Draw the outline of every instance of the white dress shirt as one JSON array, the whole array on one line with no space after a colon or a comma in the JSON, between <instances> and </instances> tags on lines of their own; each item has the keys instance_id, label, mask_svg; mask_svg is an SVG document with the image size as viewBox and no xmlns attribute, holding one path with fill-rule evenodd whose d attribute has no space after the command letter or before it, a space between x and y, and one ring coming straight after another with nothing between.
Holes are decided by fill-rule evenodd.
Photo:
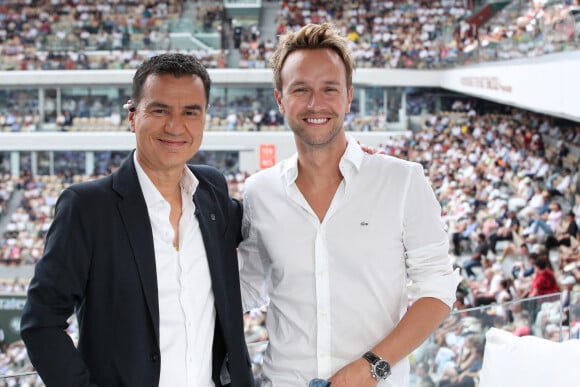
<instances>
[{"instance_id":1,"label":"white dress shirt","mask_svg":"<svg viewBox=\"0 0 580 387\"><path fill-rule=\"evenodd\" d=\"M564 176L556 187L557 190L561 193L565 193L565 192L568 188L570 186L571 180L571 175L569 174L565 176Z\"/></svg>"},{"instance_id":2,"label":"white dress shirt","mask_svg":"<svg viewBox=\"0 0 580 387\"><path fill-rule=\"evenodd\" d=\"M153 234L158 287L160 335L161 369L159 387L185 387L214 386L212 379L212 349L215 325L215 308L210 274L204 245L192 197L199 183L189 168L185 167L180 184L182 197L182 214L179 224L179 249L173 246L175 234L169 219L170 206L145 173L135 157L135 164L139 180L147 206Z\"/></svg>"},{"instance_id":3,"label":"white dress shirt","mask_svg":"<svg viewBox=\"0 0 580 387\"><path fill-rule=\"evenodd\" d=\"M448 237L441 219L441 209L420 165L388 156L365 154L351 137L339 165L343 179L321 223L295 184L297 172L297 155L249 178L245 186L243 231L245 240L240 247L242 297L246 310L269 302L266 320L270 343L264 358L264 373L276 387L303 386L314 377L328 378L345 365L359 358L390 333L406 311L410 298L436 297L451 307L459 279L458 273L454 272L448 255ZM409 363L405 360L392 365L392 375L379 386L408 386Z\"/></svg>"}]
</instances>

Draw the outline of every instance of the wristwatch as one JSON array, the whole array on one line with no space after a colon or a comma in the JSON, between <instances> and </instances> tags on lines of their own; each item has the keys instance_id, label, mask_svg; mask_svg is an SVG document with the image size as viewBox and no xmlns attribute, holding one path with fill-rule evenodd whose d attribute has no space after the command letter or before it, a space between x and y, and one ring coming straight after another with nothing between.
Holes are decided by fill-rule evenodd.
<instances>
[{"instance_id":1,"label":"wristwatch","mask_svg":"<svg viewBox=\"0 0 580 387\"><path fill-rule=\"evenodd\" d=\"M380 357L369 351L362 356L362 357L370 363L371 369L371 373L374 379L378 381L385 380L390 376L391 372L391 366L387 361Z\"/></svg>"}]
</instances>

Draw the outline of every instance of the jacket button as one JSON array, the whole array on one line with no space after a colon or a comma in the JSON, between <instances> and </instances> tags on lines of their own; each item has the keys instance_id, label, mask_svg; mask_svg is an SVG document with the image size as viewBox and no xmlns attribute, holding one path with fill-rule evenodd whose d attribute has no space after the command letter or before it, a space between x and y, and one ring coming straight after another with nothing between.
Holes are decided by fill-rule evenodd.
<instances>
[{"instance_id":1,"label":"jacket button","mask_svg":"<svg viewBox=\"0 0 580 387\"><path fill-rule=\"evenodd\" d=\"M152 362L157 363L159 361L160 357L159 353L155 352L156 353L152 353L151 358Z\"/></svg>"}]
</instances>

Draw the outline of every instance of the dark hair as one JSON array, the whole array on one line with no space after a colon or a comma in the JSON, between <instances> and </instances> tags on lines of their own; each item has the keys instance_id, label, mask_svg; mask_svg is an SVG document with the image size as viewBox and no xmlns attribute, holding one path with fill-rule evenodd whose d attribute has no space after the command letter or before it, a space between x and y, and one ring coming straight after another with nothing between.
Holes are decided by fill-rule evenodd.
<instances>
[{"instance_id":1,"label":"dark hair","mask_svg":"<svg viewBox=\"0 0 580 387\"><path fill-rule=\"evenodd\" d=\"M536 265L539 269L543 270L547 268L548 266L547 260L546 259L542 257L543 258L538 258L536 261Z\"/></svg>"},{"instance_id":2,"label":"dark hair","mask_svg":"<svg viewBox=\"0 0 580 387\"><path fill-rule=\"evenodd\" d=\"M142 96L142 92L143 86L147 78L152 74L169 74L178 78L183 76L192 75L199 77L203 82L205 91L206 103L206 107L208 106L211 87L211 80L206 68L194 56L178 53L164 53L150 58L143 62L138 68L133 78L131 99L134 107L138 105Z\"/></svg>"},{"instance_id":3,"label":"dark hair","mask_svg":"<svg viewBox=\"0 0 580 387\"><path fill-rule=\"evenodd\" d=\"M281 36L274 52L270 58L270 64L272 65L274 78L274 86L278 91L282 91L282 85L281 72L285 61L292 52L303 49L330 49L337 53L345 66L346 80L346 84L349 89L352 85L352 74L355 68L355 64L348 46L348 39L340 35L338 30L331 23L324 23L322 24L309 24L296 31L290 31Z\"/></svg>"}]
</instances>

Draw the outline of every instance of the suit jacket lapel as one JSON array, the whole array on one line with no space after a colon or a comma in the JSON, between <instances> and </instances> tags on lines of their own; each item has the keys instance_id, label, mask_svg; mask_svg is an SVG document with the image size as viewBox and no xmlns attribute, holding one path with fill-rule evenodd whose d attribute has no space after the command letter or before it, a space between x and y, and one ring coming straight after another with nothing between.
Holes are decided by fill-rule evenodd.
<instances>
[{"instance_id":1,"label":"suit jacket lapel","mask_svg":"<svg viewBox=\"0 0 580 387\"><path fill-rule=\"evenodd\" d=\"M221 315L220 307L224 305L226 294L223 271L225 269L222 264L222 261L218 247L219 227L218 213L215 202L215 198L212 198L211 192L201 183L196 190L193 198L202 235L212 282L212 288L215 299L216 312ZM225 220L221 218L221 223Z\"/></svg>"},{"instance_id":2,"label":"suit jacket lapel","mask_svg":"<svg viewBox=\"0 0 580 387\"><path fill-rule=\"evenodd\" d=\"M113 189L123 197L118 206L132 250L133 256L141 281L141 285L146 301L157 339L159 342L159 320L158 289L152 231L147 208L140 186L134 164L133 152L114 174L113 181Z\"/></svg>"},{"instance_id":3,"label":"suit jacket lapel","mask_svg":"<svg viewBox=\"0 0 580 387\"><path fill-rule=\"evenodd\" d=\"M196 212L200 227L203 239L211 276L212 278L212 283L215 283L216 274L220 272L215 268L218 264L215 249L216 238L215 231L216 214L215 214L213 201L209 192L200 183L193 196L193 200L196 207Z\"/></svg>"}]
</instances>

